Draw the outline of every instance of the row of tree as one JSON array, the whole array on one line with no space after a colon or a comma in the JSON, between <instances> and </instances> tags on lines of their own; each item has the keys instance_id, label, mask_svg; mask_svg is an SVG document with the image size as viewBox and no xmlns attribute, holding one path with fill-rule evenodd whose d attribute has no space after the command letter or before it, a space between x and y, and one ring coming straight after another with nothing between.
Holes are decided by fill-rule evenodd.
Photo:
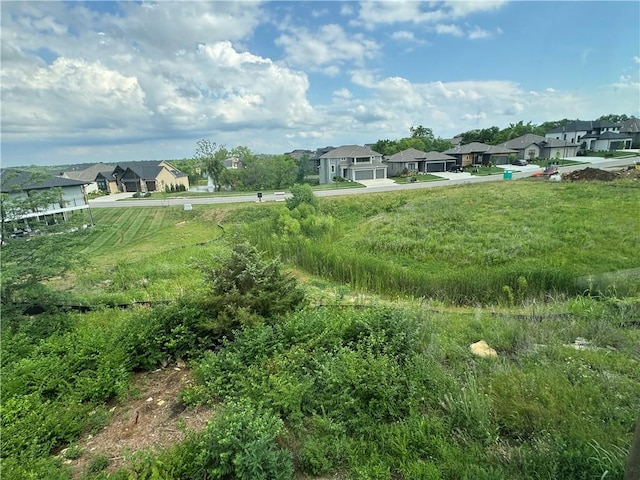
<instances>
[{"instance_id":1,"label":"row of tree","mask_svg":"<svg viewBox=\"0 0 640 480\"><path fill-rule=\"evenodd\" d=\"M281 189L304 181L305 176L312 173L308 157L296 159L286 155L277 155L257 154L253 152L246 146L239 146L231 149L206 139L198 141L195 156L191 159L178 160L174 162L178 168L189 176L190 183L195 184L202 178L202 174L206 174L212 181L217 191L228 188L239 191L248 191ZM236 169L227 168L224 161L234 157L238 158L241 168Z\"/></svg>"}]
</instances>

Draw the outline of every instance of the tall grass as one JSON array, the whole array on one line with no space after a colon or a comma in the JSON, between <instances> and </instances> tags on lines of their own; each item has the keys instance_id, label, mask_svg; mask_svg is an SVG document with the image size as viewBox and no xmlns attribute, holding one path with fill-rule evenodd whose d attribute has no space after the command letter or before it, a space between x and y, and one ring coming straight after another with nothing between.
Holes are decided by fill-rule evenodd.
<instances>
[{"instance_id":1,"label":"tall grass","mask_svg":"<svg viewBox=\"0 0 640 480\"><path fill-rule=\"evenodd\" d=\"M561 293L570 296L587 291L594 293L607 290L613 283L623 294L632 295L640 293L640 282L637 275L598 275L598 281L587 285L578 277L640 268L640 235L640 219L636 210L640 186L633 182L621 182L615 186L602 184L558 184L520 181L507 184L470 186L425 191L399 192L326 200L321 203L322 214L332 216L334 220L332 231L314 238L279 235L275 213L244 227L245 233L262 249L314 274L349 284L355 288L386 294L404 294L444 299L458 303L512 303Z\"/></svg>"}]
</instances>

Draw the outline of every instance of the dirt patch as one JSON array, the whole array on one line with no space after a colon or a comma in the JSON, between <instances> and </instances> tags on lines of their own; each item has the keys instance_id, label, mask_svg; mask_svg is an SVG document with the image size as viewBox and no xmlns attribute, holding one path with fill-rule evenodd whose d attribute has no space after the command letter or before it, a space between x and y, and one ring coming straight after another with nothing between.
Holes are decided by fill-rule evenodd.
<instances>
[{"instance_id":1,"label":"dirt patch","mask_svg":"<svg viewBox=\"0 0 640 480\"><path fill-rule=\"evenodd\" d=\"M640 179L640 169L636 166L629 166L617 172L618 178L621 179Z\"/></svg>"},{"instance_id":2,"label":"dirt patch","mask_svg":"<svg viewBox=\"0 0 640 480\"><path fill-rule=\"evenodd\" d=\"M108 425L94 435L88 435L79 441L78 446L81 454L78 458L64 461L72 466L74 479L80 479L92 460L98 457L105 457L109 459L107 471L114 471L128 463L134 453L141 451L157 451L180 442L184 438L186 430L202 430L211 417L213 411L207 407L200 407L196 409L187 409L178 401L178 393L192 382L190 371L184 367L171 367L149 372L136 374L133 381L135 398L112 407L112 417Z\"/></svg>"},{"instance_id":3,"label":"dirt patch","mask_svg":"<svg viewBox=\"0 0 640 480\"><path fill-rule=\"evenodd\" d=\"M562 174L562 181L612 181L620 179L640 179L640 171L634 166L630 166L617 171L611 171L588 167L584 169Z\"/></svg>"},{"instance_id":4,"label":"dirt patch","mask_svg":"<svg viewBox=\"0 0 640 480\"><path fill-rule=\"evenodd\" d=\"M611 181L615 180L617 176L616 173L591 167L586 168L581 170L575 170L575 171L562 174L562 180L567 181Z\"/></svg>"},{"instance_id":5,"label":"dirt patch","mask_svg":"<svg viewBox=\"0 0 640 480\"><path fill-rule=\"evenodd\" d=\"M218 224L223 222L227 216L229 212L225 209L210 209L204 211L202 215L206 220L214 222Z\"/></svg>"}]
</instances>

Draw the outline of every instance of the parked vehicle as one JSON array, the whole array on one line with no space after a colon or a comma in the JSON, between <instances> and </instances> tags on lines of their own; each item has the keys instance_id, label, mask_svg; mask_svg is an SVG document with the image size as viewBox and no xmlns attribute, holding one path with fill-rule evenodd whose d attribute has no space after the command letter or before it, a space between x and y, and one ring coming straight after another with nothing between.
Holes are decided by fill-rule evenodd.
<instances>
[{"instance_id":1,"label":"parked vehicle","mask_svg":"<svg viewBox=\"0 0 640 480\"><path fill-rule=\"evenodd\" d=\"M459 173L463 171L463 170L462 166L455 164L457 165L453 165L448 168L448 172L457 173Z\"/></svg>"},{"instance_id":2,"label":"parked vehicle","mask_svg":"<svg viewBox=\"0 0 640 480\"><path fill-rule=\"evenodd\" d=\"M527 160L523 159L518 159L512 163L514 164L512 165L523 166L529 165L528 164Z\"/></svg>"}]
</instances>

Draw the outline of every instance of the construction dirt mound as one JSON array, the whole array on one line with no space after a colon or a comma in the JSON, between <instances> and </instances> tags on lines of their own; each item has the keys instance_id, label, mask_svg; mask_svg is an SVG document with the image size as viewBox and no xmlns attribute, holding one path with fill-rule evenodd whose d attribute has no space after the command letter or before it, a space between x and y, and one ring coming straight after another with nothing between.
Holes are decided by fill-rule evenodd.
<instances>
[{"instance_id":1,"label":"construction dirt mound","mask_svg":"<svg viewBox=\"0 0 640 480\"><path fill-rule=\"evenodd\" d=\"M596 168L588 167L584 169L562 174L562 180L567 181L612 181L620 179L640 179L640 170L636 169L635 166L630 166L617 171L609 171Z\"/></svg>"}]
</instances>

